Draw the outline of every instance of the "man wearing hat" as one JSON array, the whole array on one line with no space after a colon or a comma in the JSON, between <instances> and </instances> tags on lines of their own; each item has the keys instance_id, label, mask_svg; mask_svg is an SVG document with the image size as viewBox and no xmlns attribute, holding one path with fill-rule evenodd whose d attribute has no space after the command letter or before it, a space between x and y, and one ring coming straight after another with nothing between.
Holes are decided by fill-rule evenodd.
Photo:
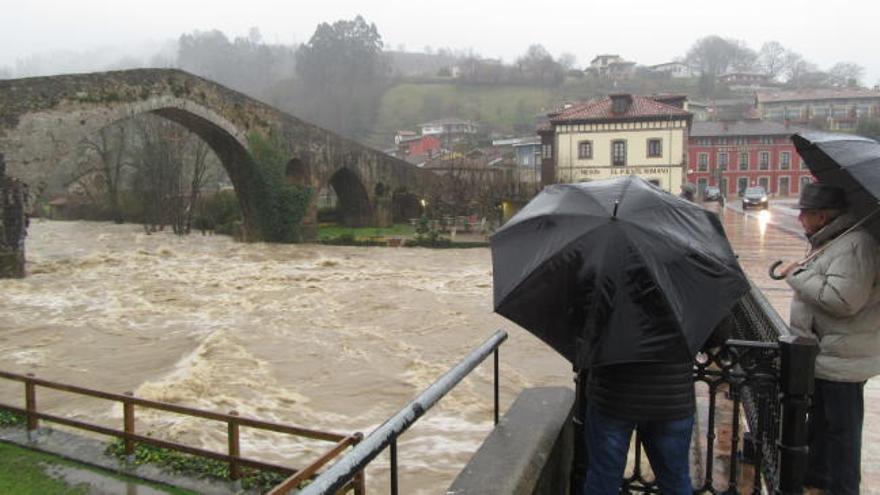
<instances>
[{"instance_id":1,"label":"man wearing hat","mask_svg":"<svg viewBox=\"0 0 880 495\"><path fill-rule=\"evenodd\" d=\"M861 441L864 409L863 390L866 380L880 373L880 256L876 239L861 227L849 230L857 220L846 213L846 199L843 189L819 183L804 184L797 207L800 211L799 220L809 241L812 257L786 266L781 272L794 292L790 312L791 333L818 339L820 351L816 361L814 394L809 417L809 468L806 475L806 485L837 495L859 494Z\"/></svg>"}]
</instances>

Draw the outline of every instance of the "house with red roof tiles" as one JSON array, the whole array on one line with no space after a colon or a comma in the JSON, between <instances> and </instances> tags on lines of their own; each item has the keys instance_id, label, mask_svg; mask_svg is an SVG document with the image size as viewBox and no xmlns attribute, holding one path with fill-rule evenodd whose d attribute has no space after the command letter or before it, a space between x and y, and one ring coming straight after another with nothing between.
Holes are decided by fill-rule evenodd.
<instances>
[{"instance_id":1,"label":"house with red roof tiles","mask_svg":"<svg viewBox=\"0 0 880 495\"><path fill-rule=\"evenodd\" d=\"M606 97L570 105L548 115L550 121L537 131L542 139L542 181L544 185L561 182L567 183L610 178L623 175L637 175L670 192L678 193L685 177L687 160L687 138L692 121L692 114L686 110L686 98L675 95L644 96L628 94L613 94Z\"/></svg>"}]
</instances>

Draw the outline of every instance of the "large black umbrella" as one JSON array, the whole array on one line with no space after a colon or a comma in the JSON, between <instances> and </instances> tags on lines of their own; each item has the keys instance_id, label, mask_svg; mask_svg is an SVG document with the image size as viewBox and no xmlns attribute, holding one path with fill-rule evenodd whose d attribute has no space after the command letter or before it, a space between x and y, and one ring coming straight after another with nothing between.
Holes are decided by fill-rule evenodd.
<instances>
[{"instance_id":1,"label":"large black umbrella","mask_svg":"<svg viewBox=\"0 0 880 495\"><path fill-rule=\"evenodd\" d=\"M796 149L816 179L822 183L839 186L845 190L849 209L857 217L862 218L878 210L878 198L880 198L880 143L874 140L859 136L847 134L820 132L803 132L792 136ZM880 229L873 227L873 232L880 237Z\"/></svg>"},{"instance_id":2,"label":"large black umbrella","mask_svg":"<svg viewBox=\"0 0 880 495\"><path fill-rule=\"evenodd\" d=\"M715 213L666 192L635 176L609 180L548 186L491 238L495 311L530 331L580 368L613 363L680 360L685 354L692 356L700 349L714 328L749 287L738 264Z\"/></svg>"},{"instance_id":3,"label":"large black umbrella","mask_svg":"<svg viewBox=\"0 0 880 495\"><path fill-rule=\"evenodd\" d=\"M840 187L845 191L849 212L859 220L851 229L863 227L870 231L876 238L880 239L880 173L880 143L871 139L851 134L820 132L799 132L791 137L797 151L809 169L819 182ZM770 278L779 280L785 277L775 273L775 269L782 264L781 260L773 263L769 269ZM817 255L832 244L828 242L822 249L814 251L805 261Z\"/></svg>"}]
</instances>

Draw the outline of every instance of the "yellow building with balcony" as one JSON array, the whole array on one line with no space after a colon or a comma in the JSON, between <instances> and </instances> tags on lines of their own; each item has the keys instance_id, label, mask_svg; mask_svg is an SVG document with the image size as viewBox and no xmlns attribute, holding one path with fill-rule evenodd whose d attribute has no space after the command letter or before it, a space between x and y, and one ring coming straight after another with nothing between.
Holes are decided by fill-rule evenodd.
<instances>
[{"instance_id":1,"label":"yellow building with balcony","mask_svg":"<svg viewBox=\"0 0 880 495\"><path fill-rule=\"evenodd\" d=\"M549 124L538 131L542 138L542 181L544 185L562 182L570 183L609 178L625 175L637 175L672 193L678 193L686 174L686 146L693 115L685 109L686 102L684 96L658 96L652 97L624 94L614 94L607 97L574 105L549 115Z\"/></svg>"}]
</instances>

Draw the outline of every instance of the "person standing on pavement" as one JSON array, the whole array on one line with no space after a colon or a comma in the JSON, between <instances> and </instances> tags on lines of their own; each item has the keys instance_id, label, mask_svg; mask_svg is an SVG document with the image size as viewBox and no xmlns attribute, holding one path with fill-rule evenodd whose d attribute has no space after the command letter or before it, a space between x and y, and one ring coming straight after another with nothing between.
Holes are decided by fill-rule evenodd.
<instances>
[{"instance_id":1,"label":"person standing on pavement","mask_svg":"<svg viewBox=\"0 0 880 495\"><path fill-rule=\"evenodd\" d=\"M810 410L808 427L809 463L805 483L809 487L823 489L835 495L858 495L860 482L862 426L864 417L863 391L866 380L880 373L880 255L877 242L870 233L859 227L847 232L857 220L846 213L846 199L843 189L818 183L804 185L796 208L800 210L799 220L809 241L811 254L821 251L809 260L790 263L780 272L794 291L790 313L792 334L818 339L820 349L815 368L815 388Z\"/></svg>"}]
</instances>

